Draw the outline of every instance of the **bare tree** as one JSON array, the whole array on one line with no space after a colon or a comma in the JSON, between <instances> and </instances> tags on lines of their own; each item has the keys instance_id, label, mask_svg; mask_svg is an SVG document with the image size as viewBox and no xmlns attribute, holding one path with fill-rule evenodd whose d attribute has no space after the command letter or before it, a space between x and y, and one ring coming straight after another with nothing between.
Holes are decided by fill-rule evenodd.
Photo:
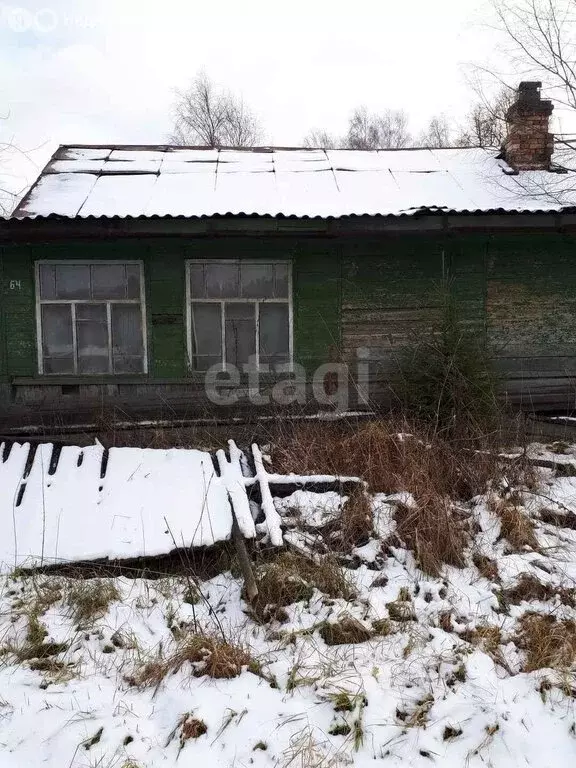
<instances>
[{"instance_id":1,"label":"bare tree","mask_svg":"<svg viewBox=\"0 0 576 768\"><path fill-rule=\"evenodd\" d=\"M11 151L16 150L12 139L5 141L0 140L0 216L6 216L10 214L15 204L17 196L14 192L10 191L4 177L3 172L6 158ZM0 116L0 120L7 120L9 115Z\"/></svg>"},{"instance_id":2,"label":"bare tree","mask_svg":"<svg viewBox=\"0 0 576 768\"><path fill-rule=\"evenodd\" d=\"M487 96L478 80L474 87L478 96L478 100L472 107L465 119L455 140L457 146L496 147L500 147L503 143L506 136L506 113L515 99L515 94L513 89L503 85L493 96Z\"/></svg>"},{"instance_id":3,"label":"bare tree","mask_svg":"<svg viewBox=\"0 0 576 768\"><path fill-rule=\"evenodd\" d=\"M452 142L451 136L451 132L448 120L445 115L440 115L432 117L426 129L420 135L417 142L419 146L431 148L441 148L450 146Z\"/></svg>"},{"instance_id":4,"label":"bare tree","mask_svg":"<svg viewBox=\"0 0 576 768\"><path fill-rule=\"evenodd\" d=\"M546 83L548 94L561 104L571 109L576 109L576 0L492 0L498 26L506 41L504 51L515 71L521 71L542 80Z\"/></svg>"},{"instance_id":5,"label":"bare tree","mask_svg":"<svg viewBox=\"0 0 576 768\"><path fill-rule=\"evenodd\" d=\"M411 138L408 128L408 117L404 111L388 109L381 113L370 113L366 107L362 106L355 109L350 118L348 130L345 140L346 147L353 149L381 149L406 147L410 144Z\"/></svg>"},{"instance_id":6,"label":"bare tree","mask_svg":"<svg viewBox=\"0 0 576 768\"><path fill-rule=\"evenodd\" d=\"M408 117L404 111L388 109L381 113L371 113L364 105L354 109L349 118L347 133L341 138L325 130L311 130L304 139L304 146L332 149L337 148L368 150L407 147L411 141L411 136L408 130Z\"/></svg>"},{"instance_id":7,"label":"bare tree","mask_svg":"<svg viewBox=\"0 0 576 768\"><path fill-rule=\"evenodd\" d=\"M311 130L305 137L303 141L303 146L307 148L334 149L342 147L343 144L343 140L325 130Z\"/></svg>"},{"instance_id":8,"label":"bare tree","mask_svg":"<svg viewBox=\"0 0 576 768\"><path fill-rule=\"evenodd\" d=\"M178 92L174 109L174 128L169 140L174 144L200 144L211 147L224 146L250 147L255 145L261 140L262 131L258 120L240 98L215 86L205 73L199 73L188 89Z\"/></svg>"}]
</instances>

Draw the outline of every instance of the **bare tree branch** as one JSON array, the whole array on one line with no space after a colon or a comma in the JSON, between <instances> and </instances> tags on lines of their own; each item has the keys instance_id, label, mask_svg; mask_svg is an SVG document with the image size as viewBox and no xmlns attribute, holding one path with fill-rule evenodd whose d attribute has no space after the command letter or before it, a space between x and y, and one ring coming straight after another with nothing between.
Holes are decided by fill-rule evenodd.
<instances>
[{"instance_id":1,"label":"bare tree branch","mask_svg":"<svg viewBox=\"0 0 576 768\"><path fill-rule=\"evenodd\" d=\"M240 98L228 92L218 89L204 72L196 76L189 89L178 92L174 109L174 128L169 140L174 144L199 144L211 147L225 146L248 147L256 145L262 138L261 128L256 118Z\"/></svg>"},{"instance_id":2,"label":"bare tree branch","mask_svg":"<svg viewBox=\"0 0 576 768\"><path fill-rule=\"evenodd\" d=\"M344 140L329 132L324 130L312 130L303 138L303 146L307 148L334 149L344 147Z\"/></svg>"},{"instance_id":3,"label":"bare tree branch","mask_svg":"<svg viewBox=\"0 0 576 768\"><path fill-rule=\"evenodd\" d=\"M548 93L559 103L571 109L576 109L576 0L492 0L496 18L496 26L504 35L507 42L505 53L514 69L526 70L529 75L545 80Z\"/></svg>"},{"instance_id":4,"label":"bare tree branch","mask_svg":"<svg viewBox=\"0 0 576 768\"><path fill-rule=\"evenodd\" d=\"M350 118L348 132L345 141L347 147L353 149L377 149L400 148L408 146L411 141L411 136L408 130L408 117L404 111L388 109L379 114L371 113L363 106L355 109Z\"/></svg>"},{"instance_id":5,"label":"bare tree branch","mask_svg":"<svg viewBox=\"0 0 576 768\"><path fill-rule=\"evenodd\" d=\"M432 117L426 130L421 133L417 141L418 146L432 148L438 148L447 147L452 144L451 132L448 120L445 115L441 115Z\"/></svg>"},{"instance_id":6,"label":"bare tree branch","mask_svg":"<svg viewBox=\"0 0 576 768\"><path fill-rule=\"evenodd\" d=\"M455 143L459 146L494 147L500 147L503 143L506 136L506 114L515 97L513 89L503 85L494 95L487 95L478 79L473 87L477 94L478 100L472 107L465 119L456 138Z\"/></svg>"}]
</instances>

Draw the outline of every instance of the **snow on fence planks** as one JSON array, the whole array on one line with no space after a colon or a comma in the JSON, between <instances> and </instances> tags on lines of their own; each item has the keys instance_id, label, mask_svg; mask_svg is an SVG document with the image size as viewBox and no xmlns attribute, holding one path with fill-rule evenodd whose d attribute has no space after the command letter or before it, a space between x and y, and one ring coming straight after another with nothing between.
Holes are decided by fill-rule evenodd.
<instances>
[{"instance_id":1,"label":"snow on fence planks","mask_svg":"<svg viewBox=\"0 0 576 768\"><path fill-rule=\"evenodd\" d=\"M31 447L27 444L13 444L6 459L0 465L0 564L4 566L31 565L92 560L102 558L129 558L164 554L178 547L208 546L231 537L232 515L226 483L217 476L209 453L193 450L161 450L130 448L112 448L107 452L99 445L82 448L65 446L61 450L55 467L54 448L51 444L39 444L31 461Z\"/></svg>"},{"instance_id":2,"label":"snow on fence planks","mask_svg":"<svg viewBox=\"0 0 576 768\"><path fill-rule=\"evenodd\" d=\"M262 532L275 547L283 545L281 519L274 505L272 487L304 486L319 479L324 483L360 482L356 478L308 477L274 475L266 472L262 455L257 445L252 446L255 475L251 474L248 461L233 441L229 441L229 456L218 450L214 461L209 452L192 449L103 448L100 444L83 448L71 446L58 447L50 443L38 445L35 450L27 443L0 444L0 569L108 559L125 559L163 555L177 548L205 547L231 539L234 518L242 537L252 539ZM254 486L258 487L261 504L253 513L248 495ZM263 522L255 523L257 515L263 516Z\"/></svg>"}]
</instances>

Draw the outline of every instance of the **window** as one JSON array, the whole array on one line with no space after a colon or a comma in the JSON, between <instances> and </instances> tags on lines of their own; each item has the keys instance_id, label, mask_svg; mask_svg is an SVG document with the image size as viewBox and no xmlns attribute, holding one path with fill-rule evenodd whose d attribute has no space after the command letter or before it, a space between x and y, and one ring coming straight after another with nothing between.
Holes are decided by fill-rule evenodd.
<instances>
[{"instance_id":1,"label":"window","mask_svg":"<svg viewBox=\"0 0 576 768\"><path fill-rule=\"evenodd\" d=\"M187 263L189 353L192 369L204 372L213 365L241 367L253 360L259 369L268 364L273 372L276 365L291 362L291 335L290 266L288 262L195 261Z\"/></svg>"},{"instance_id":2,"label":"window","mask_svg":"<svg viewBox=\"0 0 576 768\"><path fill-rule=\"evenodd\" d=\"M141 373L146 371L142 266L137 262L84 262L64 263L40 262L37 267L39 363L41 374L72 374Z\"/></svg>"}]
</instances>

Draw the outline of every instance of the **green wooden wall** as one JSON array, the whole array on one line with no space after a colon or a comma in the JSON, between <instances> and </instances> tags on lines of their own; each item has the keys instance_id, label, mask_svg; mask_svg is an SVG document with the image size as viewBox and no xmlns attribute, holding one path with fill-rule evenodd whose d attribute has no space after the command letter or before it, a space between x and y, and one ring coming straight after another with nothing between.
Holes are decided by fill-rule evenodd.
<instances>
[{"instance_id":1,"label":"green wooden wall","mask_svg":"<svg viewBox=\"0 0 576 768\"><path fill-rule=\"evenodd\" d=\"M293 265L293 307L295 359L309 369L333 358L340 346L340 260L335 255L334 246L315 241L258 237L254 238L219 238L207 239L151 238L143 240L120 240L50 244L26 244L3 247L0 251L1 299L0 314L0 328L9 329L4 342L0 344L0 375L5 378L37 377L36 310L34 276L34 262L41 259L137 259L143 261L146 287L149 375L155 379L181 379L188 375L185 320L185 260L213 258L290 259Z\"/></svg>"},{"instance_id":2,"label":"green wooden wall","mask_svg":"<svg viewBox=\"0 0 576 768\"><path fill-rule=\"evenodd\" d=\"M461 314L485 339L503 374L511 380L533 379L544 382L576 374L576 236L564 234L480 234L460 235L448 233L440 235L362 236L333 238L299 235L126 239L85 242L19 244L0 248L1 303L0 308L0 384L22 377L37 378L34 262L39 259L141 259L145 266L150 379L175 380L188 377L185 322L185 260L197 258L288 258L293 264L294 358L310 371L324 362L355 358L358 347L368 347L385 374L397 353L439 320L442 281L449 279Z\"/></svg>"}]
</instances>

